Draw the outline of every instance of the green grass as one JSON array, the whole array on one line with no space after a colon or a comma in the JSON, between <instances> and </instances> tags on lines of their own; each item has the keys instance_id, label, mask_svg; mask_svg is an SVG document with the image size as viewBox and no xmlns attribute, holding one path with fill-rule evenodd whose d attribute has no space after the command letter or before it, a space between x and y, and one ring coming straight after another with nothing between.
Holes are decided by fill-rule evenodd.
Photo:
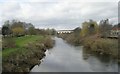
<instances>
[{"instance_id":1,"label":"green grass","mask_svg":"<svg viewBox=\"0 0 120 74\"><path fill-rule=\"evenodd\" d=\"M0 50L0 57L2 57L2 50Z\"/></svg>"},{"instance_id":2,"label":"green grass","mask_svg":"<svg viewBox=\"0 0 120 74\"><path fill-rule=\"evenodd\" d=\"M29 43L35 43L36 41L37 39L37 41L40 40L44 39L44 37L39 35L33 35L31 36L26 36L13 38L15 41L16 47L14 48L7 48L2 51L2 55L4 58L9 56L14 53L19 53L23 54L28 50L24 48L25 45Z\"/></svg>"},{"instance_id":3,"label":"green grass","mask_svg":"<svg viewBox=\"0 0 120 74\"><path fill-rule=\"evenodd\" d=\"M39 40L43 39L43 36L35 35L31 35L33 36L27 36L15 38L15 42L17 46L22 47L29 43L29 42L33 43L37 40Z\"/></svg>"},{"instance_id":4,"label":"green grass","mask_svg":"<svg viewBox=\"0 0 120 74\"><path fill-rule=\"evenodd\" d=\"M6 57L13 53L14 52L15 52L19 49L17 48L9 48L2 51L2 57Z\"/></svg>"}]
</instances>

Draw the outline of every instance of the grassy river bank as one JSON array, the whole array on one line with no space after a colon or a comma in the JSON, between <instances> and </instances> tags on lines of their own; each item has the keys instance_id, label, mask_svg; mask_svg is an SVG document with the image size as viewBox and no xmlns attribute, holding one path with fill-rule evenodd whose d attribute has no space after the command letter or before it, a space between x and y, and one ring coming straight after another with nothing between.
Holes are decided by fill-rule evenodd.
<instances>
[{"instance_id":1,"label":"grassy river bank","mask_svg":"<svg viewBox=\"0 0 120 74\"><path fill-rule=\"evenodd\" d=\"M54 42L51 38L50 36L33 35L27 35L29 36L25 35L27 36L15 37L12 38L12 37L3 38L3 43L2 48L3 48L2 52L2 56L4 59L2 61L2 71L5 72L29 72L33 66L34 67L36 65L41 63L40 60L41 59L45 56L45 51L48 49L53 47L54 43Z\"/></svg>"}]
</instances>

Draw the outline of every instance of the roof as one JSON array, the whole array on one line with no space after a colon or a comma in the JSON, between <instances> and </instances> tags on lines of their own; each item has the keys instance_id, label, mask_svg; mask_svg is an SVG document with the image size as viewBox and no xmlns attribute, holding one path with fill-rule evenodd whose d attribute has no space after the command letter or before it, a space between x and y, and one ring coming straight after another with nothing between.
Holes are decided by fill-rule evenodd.
<instances>
[{"instance_id":1,"label":"roof","mask_svg":"<svg viewBox=\"0 0 120 74\"><path fill-rule=\"evenodd\" d=\"M112 30L120 30L120 28L112 28Z\"/></svg>"},{"instance_id":2,"label":"roof","mask_svg":"<svg viewBox=\"0 0 120 74\"><path fill-rule=\"evenodd\" d=\"M74 31L72 30L57 30L60 31Z\"/></svg>"}]
</instances>

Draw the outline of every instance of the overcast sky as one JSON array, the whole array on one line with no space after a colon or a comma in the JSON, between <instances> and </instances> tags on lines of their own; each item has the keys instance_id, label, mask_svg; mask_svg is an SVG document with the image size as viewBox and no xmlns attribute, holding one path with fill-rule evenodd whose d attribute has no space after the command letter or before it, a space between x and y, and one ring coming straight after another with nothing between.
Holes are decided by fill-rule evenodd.
<instances>
[{"instance_id":1,"label":"overcast sky","mask_svg":"<svg viewBox=\"0 0 120 74\"><path fill-rule=\"evenodd\" d=\"M90 0L29 0L23 1L25 0L0 0L0 26L2 25L5 20L10 20L15 19L23 21L34 24L35 27L40 28L47 28L64 29L73 29L80 26L81 28L81 23L90 19L92 19L98 22L103 19L107 19L106 18L110 19L110 22L114 24L116 24L118 21L118 1L120 0L91 0L91 3Z\"/></svg>"}]
</instances>

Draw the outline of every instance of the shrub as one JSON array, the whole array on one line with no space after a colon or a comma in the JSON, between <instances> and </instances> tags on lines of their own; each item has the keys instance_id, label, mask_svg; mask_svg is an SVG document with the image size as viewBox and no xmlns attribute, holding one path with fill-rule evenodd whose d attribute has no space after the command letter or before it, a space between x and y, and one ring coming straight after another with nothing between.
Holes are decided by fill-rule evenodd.
<instances>
[{"instance_id":1,"label":"shrub","mask_svg":"<svg viewBox=\"0 0 120 74\"><path fill-rule=\"evenodd\" d=\"M44 46L45 44L46 48L52 48L54 44L54 41L49 37L47 37L44 41Z\"/></svg>"},{"instance_id":2,"label":"shrub","mask_svg":"<svg viewBox=\"0 0 120 74\"><path fill-rule=\"evenodd\" d=\"M91 38L86 38L84 41L84 47L86 48L90 48L88 49L94 52L99 52L99 54L106 54L112 56L113 58L117 58L118 56L118 44L117 40L113 39L105 39L99 38L95 39Z\"/></svg>"},{"instance_id":3,"label":"shrub","mask_svg":"<svg viewBox=\"0 0 120 74\"><path fill-rule=\"evenodd\" d=\"M14 48L16 46L15 41L13 38L9 37L8 38L4 38L2 42L2 46L3 50L5 48Z\"/></svg>"},{"instance_id":4,"label":"shrub","mask_svg":"<svg viewBox=\"0 0 120 74\"><path fill-rule=\"evenodd\" d=\"M70 33L72 34L61 34L58 36L65 40L69 43L73 45L80 45L82 42L82 40L79 34L76 35L75 33Z\"/></svg>"}]
</instances>

